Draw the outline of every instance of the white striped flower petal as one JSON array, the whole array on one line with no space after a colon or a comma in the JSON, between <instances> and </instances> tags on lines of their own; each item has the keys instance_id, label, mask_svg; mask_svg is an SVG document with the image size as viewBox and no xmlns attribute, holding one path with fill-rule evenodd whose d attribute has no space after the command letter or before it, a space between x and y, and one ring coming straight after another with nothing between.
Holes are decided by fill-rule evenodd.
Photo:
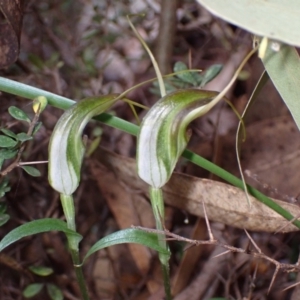
<instances>
[{"instance_id":1,"label":"white striped flower petal","mask_svg":"<svg viewBox=\"0 0 300 300\"><path fill-rule=\"evenodd\" d=\"M142 121L138 137L137 156L137 166L139 177L153 187L159 188L166 184L170 177L180 156L187 145L189 139L189 135L186 131L189 123L198 117L206 113L220 100L217 92L207 91L196 89L188 89L186 90L178 90L163 97L150 109Z\"/></svg>"},{"instance_id":2,"label":"white striped flower petal","mask_svg":"<svg viewBox=\"0 0 300 300\"><path fill-rule=\"evenodd\" d=\"M48 179L51 186L60 193L66 195L71 195L78 187L80 180L80 172L85 149L82 139L82 133L85 126L91 118L107 110L119 99L118 95L112 94L106 96L87 98L71 107L70 109L66 110L57 123L54 129L50 140L49 147Z\"/></svg>"}]
</instances>

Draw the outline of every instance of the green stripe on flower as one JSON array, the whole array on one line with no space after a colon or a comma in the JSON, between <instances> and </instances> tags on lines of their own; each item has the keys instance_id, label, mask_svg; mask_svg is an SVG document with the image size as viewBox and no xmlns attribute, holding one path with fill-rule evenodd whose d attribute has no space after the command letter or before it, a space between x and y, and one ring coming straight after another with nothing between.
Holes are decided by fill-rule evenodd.
<instances>
[{"instance_id":1,"label":"green stripe on flower","mask_svg":"<svg viewBox=\"0 0 300 300\"><path fill-rule=\"evenodd\" d=\"M138 175L146 182L153 187L159 188L166 184L170 177L180 156L187 145L189 139L189 135L186 131L190 122L209 111L219 100L215 97L219 94L217 92L207 91L196 89L189 89L185 90L178 90L163 97L150 109L142 121L138 138L137 161Z\"/></svg>"},{"instance_id":2,"label":"green stripe on flower","mask_svg":"<svg viewBox=\"0 0 300 300\"><path fill-rule=\"evenodd\" d=\"M85 126L91 118L109 109L119 98L117 94L113 94L105 96L88 98L81 101L65 111L57 123L52 134L49 145L49 164L48 177L50 185L61 194L70 195L75 191L79 184L80 180L80 172L85 149L82 139L82 133Z\"/></svg>"}]
</instances>

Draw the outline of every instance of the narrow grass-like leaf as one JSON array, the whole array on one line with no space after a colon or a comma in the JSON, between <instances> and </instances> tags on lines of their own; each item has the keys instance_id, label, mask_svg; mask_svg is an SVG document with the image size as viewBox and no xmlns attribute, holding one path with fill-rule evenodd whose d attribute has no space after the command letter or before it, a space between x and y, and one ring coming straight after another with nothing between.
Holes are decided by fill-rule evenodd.
<instances>
[{"instance_id":1,"label":"narrow grass-like leaf","mask_svg":"<svg viewBox=\"0 0 300 300\"><path fill-rule=\"evenodd\" d=\"M81 236L77 233L72 230L68 229L67 224L63 221L58 219L44 218L46 219L35 220L24 224L14 229L4 236L0 243L0 251L1 251L13 243L21 239L21 238L29 236L40 233L52 231L61 231L68 235L74 235L81 239Z\"/></svg>"},{"instance_id":2,"label":"narrow grass-like leaf","mask_svg":"<svg viewBox=\"0 0 300 300\"><path fill-rule=\"evenodd\" d=\"M264 57L262 60L266 70L271 80L273 81L274 85L286 104L292 115L300 131L300 111L299 107L300 101L299 97L300 93L300 86L299 82L300 74L300 59L296 49L294 47L286 45L282 45L279 51L276 52L272 49L269 43Z\"/></svg>"},{"instance_id":3,"label":"narrow grass-like leaf","mask_svg":"<svg viewBox=\"0 0 300 300\"><path fill-rule=\"evenodd\" d=\"M183 157L184 157L192 162L197 165L209 171L228 182L237 187L243 190L243 181L236 177L230 173L209 161L202 157L188 150L183 153ZM292 214L272 200L272 199L266 196L262 193L253 187L249 185L247 185L248 192L262 203L266 205L288 220L294 219L292 223L300 229L300 220L295 220Z\"/></svg>"},{"instance_id":4,"label":"narrow grass-like leaf","mask_svg":"<svg viewBox=\"0 0 300 300\"><path fill-rule=\"evenodd\" d=\"M64 110L68 109L73 105L77 103L70 99L50 92L31 86L2 77L0 77L0 90L14 95L30 99L32 100L37 97L41 95L45 96L47 98L49 105ZM108 125L115 128L122 128L126 132L133 135L137 135L138 130L138 126L134 124L107 113L100 113L102 114L94 118L95 119Z\"/></svg>"},{"instance_id":5,"label":"narrow grass-like leaf","mask_svg":"<svg viewBox=\"0 0 300 300\"><path fill-rule=\"evenodd\" d=\"M18 142L13 139L9 137L4 135L0 135L0 147L6 148L10 148L16 146L17 143Z\"/></svg>"},{"instance_id":6,"label":"narrow grass-like leaf","mask_svg":"<svg viewBox=\"0 0 300 300\"><path fill-rule=\"evenodd\" d=\"M0 90L21 97L31 99L31 100L40 95L44 95L48 100L50 105L57 108L65 110L75 103L75 101L70 99L47 91L5 78L0 77ZM218 166L198 155L186 149L183 153L183 157L195 164L223 179L227 182L239 188L243 189L243 183L240 179ZM94 119L106 124L107 125L132 135L136 136L139 130L138 126L127 121L106 113L104 113L94 118ZM272 200L251 186L248 186L249 193L266 205L288 220L292 220L293 216L287 211ZM300 221L297 220L292 223L300 229Z\"/></svg>"},{"instance_id":7,"label":"narrow grass-like leaf","mask_svg":"<svg viewBox=\"0 0 300 300\"><path fill-rule=\"evenodd\" d=\"M165 255L170 255L169 251L159 245L158 239L158 235L154 233L145 232L141 230L137 229L133 229L129 228L131 229L126 229L118 231L107 236L103 238L94 244L87 253L84 259L84 261L92 254L97 251L104 248L115 245L119 244L128 243L135 243L143 245L153 249Z\"/></svg>"},{"instance_id":8,"label":"narrow grass-like leaf","mask_svg":"<svg viewBox=\"0 0 300 300\"><path fill-rule=\"evenodd\" d=\"M34 177L40 177L41 175L40 171L34 167L30 166L21 166L21 167L25 172Z\"/></svg>"},{"instance_id":9,"label":"narrow grass-like leaf","mask_svg":"<svg viewBox=\"0 0 300 300\"><path fill-rule=\"evenodd\" d=\"M14 106L10 106L8 110L10 115L14 118L18 120L25 121L29 123L30 123L30 119L24 111Z\"/></svg>"}]
</instances>

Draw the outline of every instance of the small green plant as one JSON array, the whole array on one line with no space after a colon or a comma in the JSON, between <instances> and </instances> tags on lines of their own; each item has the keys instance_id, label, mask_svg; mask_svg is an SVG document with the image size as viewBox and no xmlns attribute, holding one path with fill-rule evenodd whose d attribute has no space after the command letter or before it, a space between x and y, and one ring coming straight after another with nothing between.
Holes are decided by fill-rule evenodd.
<instances>
[{"instance_id":1,"label":"small green plant","mask_svg":"<svg viewBox=\"0 0 300 300\"><path fill-rule=\"evenodd\" d=\"M8 176L11 171L18 167L22 169L31 176L36 177L41 175L37 168L30 166L33 163L21 162L23 152L28 141L32 140L34 136L42 126L42 123L38 121L39 115L45 108L47 104L47 101L45 97L36 97L33 102L33 107L35 114L32 119L22 110L14 106L9 107L8 112L14 119L23 123L28 127L26 132L22 132L16 133L4 126L0 128L1 133L0 134L0 226L6 223L9 219L9 215L5 213L6 209L5 203L1 200L10 189Z\"/></svg>"},{"instance_id":2,"label":"small green plant","mask_svg":"<svg viewBox=\"0 0 300 300\"><path fill-rule=\"evenodd\" d=\"M26 163L21 162L21 157L24 150L27 141L32 140L34 136L38 131L42 125L42 123L38 121L40 112L47 106L47 101L45 97L38 97L33 102L34 106L35 114L32 120L29 117L24 111L14 106L9 107L9 113L13 118L26 124L27 124L28 128L27 132L23 132L15 133L9 129L4 127L0 129L1 132L0 137L0 173L1 177L4 177L16 167L20 167L29 174L33 176L40 176L39 172L36 168L28 167ZM12 163L11 163L3 169L3 164L7 161L11 160L14 159Z\"/></svg>"},{"instance_id":3,"label":"small green plant","mask_svg":"<svg viewBox=\"0 0 300 300\"><path fill-rule=\"evenodd\" d=\"M221 71L223 66L219 64L213 65L206 70L203 74L199 74L199 70L190 70L185 63L179 61L174 64L173 69L175 76L164 78L164 84L166 89L166 93L168 94L175 91L179 89L198 88L202 88L209 82L217 76ZM149 88L151 92L156 95L160 95L159 82L155 81L152 88Z\"/></svg>"},{"instance_id":4,"label":"small green plant","mask_svg":"<svg viewBox=\"0 0 300 300\"><path fill-rule=\"evenodd\" d=\"M23 291L23 295L24 297L29 299L36 296L45 288L50 299L53 300L60 300L64 299L62 291L60 290L58 286L52 283L46 282L44 283L34 283L27 285ZM29 269L32 273L38 276L42 279L42 278L46 278L52 274L53 274L53 269L48 267L38 266L30 266Z\"/></svg>"}]
</instances>

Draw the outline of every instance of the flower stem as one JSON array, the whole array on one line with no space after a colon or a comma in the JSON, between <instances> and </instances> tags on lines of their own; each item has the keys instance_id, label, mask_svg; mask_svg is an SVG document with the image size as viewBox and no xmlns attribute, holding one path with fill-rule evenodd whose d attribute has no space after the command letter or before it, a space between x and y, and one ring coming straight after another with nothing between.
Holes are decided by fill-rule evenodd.
<instances>
[{"instance_id":1,"label":"flower stem","mask_svg":"<svg viewBox=\"0 0 300 300\"><path fill-rule=\"evenodd\" d=\"M75 209L73 197L74 196L70 195L60 194L60 197L63 210L67 223L69 229L76 231L75 218Z\"/></svg>"},{"instance_id":2,"label":"flower stem","mask_svg":"<svg viewBox=\"0 0 300 300\"><path fill-rule=\"evenodd\" d=\"M80 260L79 251L79 239L75 235L69 234L67 236L70 251L76 276L82 296L84 300L90 300L85 280L83 275L82 264ZM65 217L67 222L68 228L76 232L75 215L75 209L73 197L72 195L68 195L60 194L60 197Z\"/></svg>"},{"instance_id":3,"label":"flower stem","mask_svg":"<svg viewBox=\"0 0 300 300\"><path fill-rule=\"evenodd\" d=\"M88 291L84 277L82 267L82 265L80 261L79 252L78 250L70 249L70 251L76 276L79 286L82 296L84 300L90 300L88 293Z\"/></svg>"},{"instance_id":4,"label":"flower stem","mask_svg":"<svg viewBox=\"0 0 300 300\"><path fill-rule=\"evenodd\" d=\"M150 198L153 212L156 223L156 228L159 230L164 230L164 206L162 190L159 188L150 187ZM163 274L164 285L166 296L166 300L172 300L170 283L169 266L169 259L170 255L159 253L159 258L161 263ZM165 237L161 238L161 234L158 243L164 248L168 251L168 246Z\"/></svg>"}]
</instances>

